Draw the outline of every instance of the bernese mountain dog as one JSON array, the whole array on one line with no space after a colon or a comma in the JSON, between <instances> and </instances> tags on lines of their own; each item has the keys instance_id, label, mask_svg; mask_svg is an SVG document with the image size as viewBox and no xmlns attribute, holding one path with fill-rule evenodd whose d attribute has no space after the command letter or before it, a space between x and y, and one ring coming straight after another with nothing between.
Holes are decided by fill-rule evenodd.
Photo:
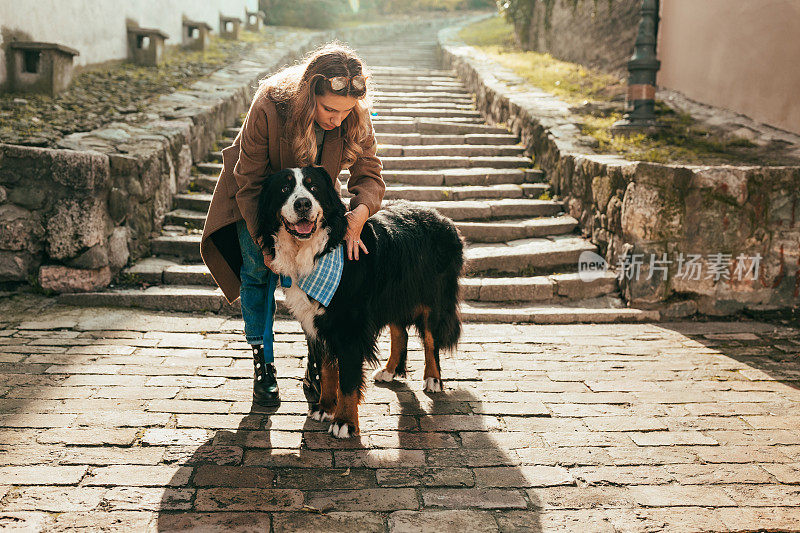
<instances>
[{"instance_id":1,"label":"bernese mountain dog","mask_svg":"<svg viewBox=\"0 0 800 533\"><path fill-rule=\"evenodd\" d=\"M377 340L383 328L389 325L391 337L390 356L385 366L377 370L373 377L378 381L391 381L395 375L405 375L407 354L408 327L413 324L420 334L425 354L424 391L441 392L442 386L439 359L440 350L454 350L460 336L459 299L459 280L463 266L463 239L451 220L433 210L398 201L389 203L367 220L360 236L368 251L356 261L348 260L346 252L340 283L327 308L311 298L294 283L284 290L286 306L301 324L308 341L309 356L320 364L321 395L318 405L312 406L309 416L317 420L332 420L329 432L338 438L346 438L359 433L358 409L365 387L364 364L378 364ZM257 241L273 255L272 271L298 280L310 275L320 257L343 243L347 227L346 209L336 189L337 182L320 165L282 170L268 177L264 183L257 211Z\"/></svg>"}]
</instances>

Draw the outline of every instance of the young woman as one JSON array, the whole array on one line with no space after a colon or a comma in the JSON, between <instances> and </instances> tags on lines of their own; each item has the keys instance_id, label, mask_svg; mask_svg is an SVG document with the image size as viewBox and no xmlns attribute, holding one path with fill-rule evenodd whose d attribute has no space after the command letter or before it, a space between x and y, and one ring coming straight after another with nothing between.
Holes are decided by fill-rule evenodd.
<instances>
[{"instance_id":1,"label":"young woman","mask_svg":"<svg viewBox=\"0 0 800 533\"><path fill-rule=\"evenodd\" d=\"M346 252L349 258L357 260L360 252L369 253L358 237L367 218L379 210L385 189L381 176L382 164L376 156L376 146L367 97L368 79L364 64L352 49L334 41L309 54L300 64L285 68L261 82L242 126L232 146L223 150L223 167L208 212L201 243L202 258L230 303L240 296L246 341L251 345L255 372L253 398L259 405L277 405L279 401L273 350L274 293L278 276L268 269L271 259L251 237L256 231L256 207L264 178L279 170L316 164L323 166L338 186L338 176L343 168L351 170L347 188L353 195L349 204ZM319 396L318 378L310 360L303 388L310 403L316 403Z\"/></svg>"}]
</instances>

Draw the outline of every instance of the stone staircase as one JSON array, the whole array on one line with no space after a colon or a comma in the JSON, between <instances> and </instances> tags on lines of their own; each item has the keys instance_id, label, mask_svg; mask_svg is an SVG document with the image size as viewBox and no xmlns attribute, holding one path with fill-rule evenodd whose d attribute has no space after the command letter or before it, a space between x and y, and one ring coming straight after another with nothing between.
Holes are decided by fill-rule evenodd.
<instances>
[{"instance_id":1,"label":"stone staircase","mask_svg":"<svg viewBox=\"0 0 800 533\"><path fill-rule=\"evenodd\" d=\"M578 221L563 213L561 201L550 198L550 189L541 170L533 168L517 137L501 127L487 125L474 107L472 97L452 72L437 69L435 31L422 35L416 34L405 40L357 48L373 73L373 121L387 185L385 200L405 199L434 208L454 220L467 241L467 274L462 282L464 299L463 318L468 321L557 323L639 321L657 319L657 313L626 308L619 297L613 272L586 283L576 273L580 253L597 250L594 245L574 233ZM238 302L228 306L199 257L200 233L221 165L221 152L213 152L207 161L196 165L190 190L175 196L173 209L166 217L162 234L152 242L152 255L124 271L122 279L132 286L96 293L61 296L68 303L124 306L185 311L238 312ZM219 140L219 146L230 145L239 128L233 124ZM345 183L349 175L346 170L339 178ZM283 297L278 290L279 313Z\"/></svg>"}]
</instances>

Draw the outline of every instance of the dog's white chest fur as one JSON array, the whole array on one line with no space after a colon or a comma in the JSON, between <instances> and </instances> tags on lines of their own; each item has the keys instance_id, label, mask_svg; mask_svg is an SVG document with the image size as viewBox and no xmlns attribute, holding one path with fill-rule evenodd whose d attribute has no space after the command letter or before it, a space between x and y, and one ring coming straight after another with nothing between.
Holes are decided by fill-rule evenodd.
<instances>
[{"instance_id":1,"label":"dog's white chest fur","mask_svg":"<svg viewBox=\"0 0 800 533\"><path fill-rule=\"evenodd\" d=\"M327 243L329 232L327 228L317 232L313 237L305 241L299 241L293 238L285 229L281 228L275 238L275 255L272 265L272 270L277 273L289 276L293 279L291 288L284 288L285 302L290 311L300 323L305 333L312 338L316 338L316 329L314 325L314 318L323 312L323 307L317 302L309 297L299 287L297 281L311 274L316 263L315 258L324 248Z\"/></svg>"}]
</instances>

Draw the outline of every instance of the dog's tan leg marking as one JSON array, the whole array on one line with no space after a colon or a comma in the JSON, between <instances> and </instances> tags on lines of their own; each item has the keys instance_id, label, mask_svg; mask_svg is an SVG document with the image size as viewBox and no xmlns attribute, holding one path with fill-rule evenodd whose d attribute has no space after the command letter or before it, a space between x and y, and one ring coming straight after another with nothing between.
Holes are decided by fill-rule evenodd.
<instances>
[{"instance_id":1,"label":"dog's tan leg marking","mask_svg":"<svg viewBox=\"0 0 800 533\"><path fill-rule=\"evenodd\" d=\"M408 334L405 328L392 324L389 325L390 331L391 343L390 356L383 369L378 369L373 375L374 381L391 382L394 378L400 358L402 353L407 350Z\"/></svg>"},{"instance_id":2,"label":"dog's tan leg marking","mask_svg":"<svg viewBox=\"0 0 800 533\"><path fill-rule=\"evenodd\" d=\"M423 390L429 392L441 392L442 388L440 369L437 363L435 353L435 343L429 325L429 309L424 309L422 314L421 321L424 327L421 333L425 359L425 364L423 381L424 385Z\"/></svg>"},{"instance_id":3,"label":"dog's tan leg marking","mask_svg":"<svg viewBox=\"0 0 800 533\"><path fill-rule=\"evenodd\" d=\"M321 391L320 406L325 413L333 414L337 401L339 385L338 367L324 363L321 367Z\"/></svg>"},{"instance_id":4,"label":"dog's tan leg marking","mask_svg":"<svg viewBox=\"0 0 800 533\"><path fill-rule=\"evenodd\" d=\"M340 392L334 416L334 421L329 430L330 433L337 438L347 438L359 434L358 411L358 407L361 400L361 392L357 390L352 393L345 395Z\"/></svg>"},{"instance_id":5,"label":"dog's tan leg marking","mask_svg":"<svg viewBox=\"0 0 800 533\"><path fill-rule=\"evenodd\" d=\"M320 379L321 394L318 409L309 415L316 420L323 421L332 419L336 408L339 385L338 367L325 363L321 364Z\"/></svg>"}]
</instances>

